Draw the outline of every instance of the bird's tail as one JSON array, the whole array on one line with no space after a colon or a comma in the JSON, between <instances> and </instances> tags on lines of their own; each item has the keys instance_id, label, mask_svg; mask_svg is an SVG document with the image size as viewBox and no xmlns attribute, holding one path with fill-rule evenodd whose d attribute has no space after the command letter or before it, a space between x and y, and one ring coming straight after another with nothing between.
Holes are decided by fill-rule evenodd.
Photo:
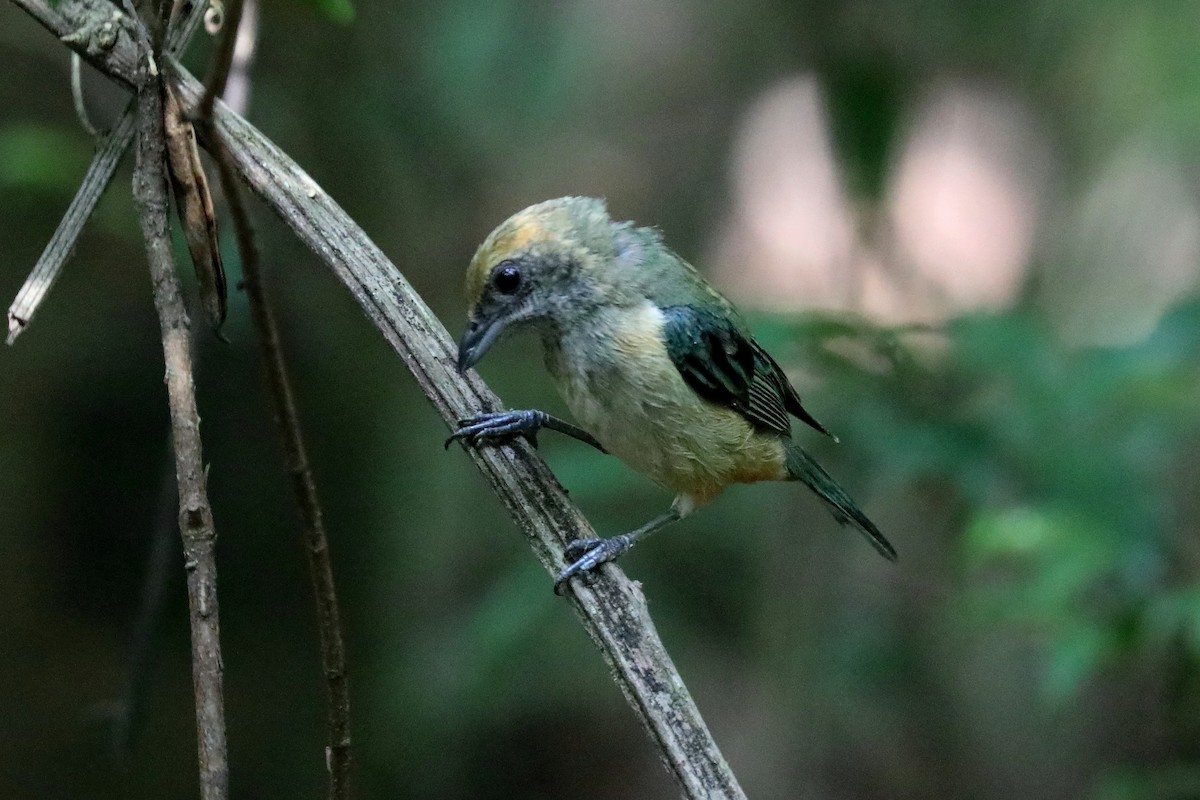
<instances>
[{"instance_id":1,"label":"bird's tail","mask_svg":"<svg viewBox=\"0 0 1200 800\"><path fill-rule=\"evenodd\" d=\"M842 524L852 525L863 533L879 553L892 562L897 559L897 552L875 525L871 522L848 495L816 461L797 445L787 441L786 469L792 478L803 482L817 494L827 505L835 518Z\"/></svg>"}]
</instances>

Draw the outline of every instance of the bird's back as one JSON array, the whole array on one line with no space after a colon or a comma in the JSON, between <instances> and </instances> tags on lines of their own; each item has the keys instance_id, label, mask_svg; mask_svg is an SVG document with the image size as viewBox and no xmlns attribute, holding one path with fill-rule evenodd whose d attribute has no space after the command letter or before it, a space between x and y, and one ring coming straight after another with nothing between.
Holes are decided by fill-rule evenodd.
<instances>
[{"instance_id":1,"label":"bird's back","mask_svg":"<svg viewBox=\"0 0 1200 800\"><path fill-rule=\"evenodd\" d=\"M638 286L641 294L660 308L682 305L711 308L725 316L748 336L748 328L730 301L719 292L688 262L665 245L659 232L654 228L637 227L629 222L613 224L614 255L613 268L621 281Z\"/></svg>"}]
</instances>

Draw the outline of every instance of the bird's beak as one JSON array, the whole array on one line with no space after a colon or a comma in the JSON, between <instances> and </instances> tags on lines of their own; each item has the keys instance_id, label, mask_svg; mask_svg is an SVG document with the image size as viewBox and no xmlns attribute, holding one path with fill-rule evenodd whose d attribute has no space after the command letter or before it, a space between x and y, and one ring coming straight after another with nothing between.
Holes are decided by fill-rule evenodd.
<instances>
[{"instance_id":1,"label":"bird's beak","mask_svg":"<svg viewBox=\"0 0 1200 800\"><path fill-rule=\"evenodd\" d=\"M476 364L494 343L506 326L506 319L491 319L471 320L460 341L457 360L457 369L461 373Z\"/></svg>"}]
</instances>

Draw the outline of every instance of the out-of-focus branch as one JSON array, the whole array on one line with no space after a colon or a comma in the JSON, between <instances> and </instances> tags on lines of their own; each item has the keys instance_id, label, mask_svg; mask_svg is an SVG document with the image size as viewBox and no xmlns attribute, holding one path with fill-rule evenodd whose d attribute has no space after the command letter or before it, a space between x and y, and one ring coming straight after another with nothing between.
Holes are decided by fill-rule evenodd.
<instances>
[{"instance_id":1,"label":"out-of-focus branch","mask_svg":"<svg viewBox=\"0 0 1200 800\"><path fill-rule=\"evenodd\" d=\"M309 460L274 310L266 291L253 226L243 200L233 161L220 134L215 131L212 122L213 104L230 72L241 15L241 0L228 1L223 28L203 94L195 112L195 124L208 143L233 222L242 264L243 282L257 336L273 414L284 447L288 475L300 514L317 616L322 665L326 683L328 731L327 758L329 800L345 800L350 796L352 764L349 679L339 604L321 506Z\"/></svg>"},{"instance_id":2,"label":"out-of-focus branch","mask_svg":"<svg viewBox=\"0 0 1200 800\"><path fill-rule=\"evenodd\" d=\"M242 15L242 0L225 0L224 17L220 34L205 82L205 90L194 112L195 116L203 121L211 118L214 101L223 95L229 76Z\"/></svg>"},{"instance_id":3,"label":"out-of-focus branch","mask_svg":"<svg viewBox=\"0 0 1200 800\"><path fill-rule=\"evenodd\" d=\"M155 78L137 93L137 145L133 190L144 237L162 335L179 501L179 524L183 544L189 603L201 797L205 800L225 800L228 795L228 768L223 698L223 670L219 638L219 612L215 555L216 535L207 491L193 378L190 325L174 263L169 230L163 113L159 81Z\"/></svg>"},{"instance_id":4,"label":"out-of-focus branch","mask_svg":"<svg viewBox=\"0 0 1200 800\"><path fill-rule=\"evenodd\" d=\"M258 0L243 0L241 23L237 31L237 35L225 90L221 96L227 107L244 116L249 106L250 86L249 74L254 58L257 45L258 19Z\"/></svg>"},{"instance_id":5,"label":"out-of-focus branch","mask_svg":"<svg viewBox=\"0 0 1200 800\"><path fill-rule=\"evenodd\" d=\"M288 474L294 498L300 513L305 547L316 608L323 674L326 682L328 737L326 764L329 773L328 796L331 800L343 800L350 796L352 766L349 679L339 604L321 506L304 441L294 394L291 385L273 308L266 292L252 227L242 202L235 172L228 154L216 157L223 191L231 210L242 260L243 282L256 330L274 416L284 448ZM224 152L222 146L217 145L212 150Z\"/></svg>"},{"instance_id":6,"label":"out-of-focus branch","mask_svg":"<svg viewBox=\"0 0 1200 800\"><path fill-rule=\"evenodd\" d=\"M82 80L82 59L79 54L72 52L70 58L70 67L71 71L70 80L73 104L77 118L85 132L94 138L102 134L91 121L86 105Z\"/></svg>"}]
</instances>

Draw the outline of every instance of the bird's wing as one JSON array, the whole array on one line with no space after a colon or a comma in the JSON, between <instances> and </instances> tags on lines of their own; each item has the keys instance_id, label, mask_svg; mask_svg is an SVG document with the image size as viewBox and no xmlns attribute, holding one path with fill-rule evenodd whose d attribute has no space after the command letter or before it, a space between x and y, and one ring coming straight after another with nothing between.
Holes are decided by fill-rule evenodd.
<instances>
[{"instance_id":1,"label":"bird's wing","mask_svg":"<svg viewBox=\"0 0 1200 800\"><path fill-rule=\"evenodd\" d=\"M668 354L686 383L704 399L730 407L756 426L790 436L789 412L821 431L828 433L802 406L798 395L778 365L761 346L732 319L719 313L689 305L674 305L661 308L664 318L664 337Z\"/></svg>"},{"instance_id":2,"label":"bird's wing","mask_svg":"<svg viewBox=\"0 0 1200 800\"><path fill-rule=\"evenodd\" d=\"M811 427L837 441L837 437L828 430L803 407L800 396L779 365L757 342L751 339L752 344L759 358L766 366L765 371L769 371L771 380L777 387L782 397L784 406L787 411L807 424Z\"/></svg>"}]
</instances>

